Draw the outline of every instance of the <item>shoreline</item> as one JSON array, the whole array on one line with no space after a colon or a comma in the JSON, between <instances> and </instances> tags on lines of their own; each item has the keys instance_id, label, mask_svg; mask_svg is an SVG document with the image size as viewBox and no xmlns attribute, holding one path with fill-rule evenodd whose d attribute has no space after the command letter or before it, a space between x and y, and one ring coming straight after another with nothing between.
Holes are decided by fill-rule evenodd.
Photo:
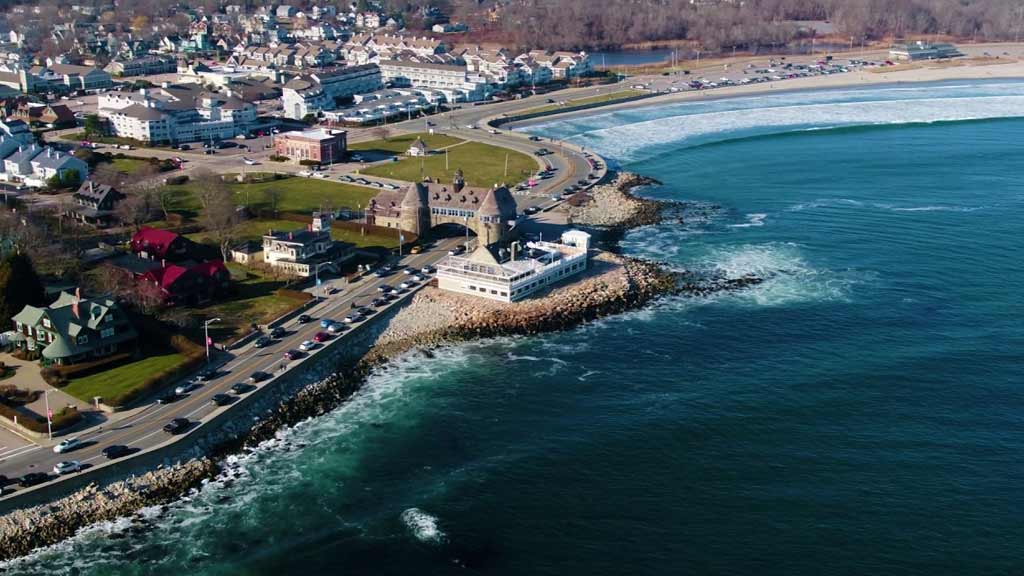
<instances>
[{"instance_id":1,"label":"shoreline","mask_svg":"<svg viewBox=\"0 0 1024 576\"><path fill-rule=\"evenodd\" d=\"M147 529L153 519L140 516L140 509L157 506L162 514L167 506L224 472L223 463L229 456L274 437L279 430L327 413L344 404L359 389L373 371L397 357L418 349L429 355L431 349L489 338L540 334L572 329L596 319L639 309L664 296L681 293L702 294L684 274L672 271L657 263L604 251L593 255L589 269L568 283L556 285L540 296L508 305L426 287L386 320L386 327L374 335L371 347L354 360L333 365L328 376L305 385L251 425L238 438L213 445L204 452L182 457L176 464L167 463L138 476L131 476L100 487L95 483L56 500L10 512L0 518L0 561L11 560L59 543L100 522L128 518L131 522L130 531ZM621 231L656 221L664 203L633 197L628 190L653 181L636 175L626 175L621 183L604 185L633 200L637 211L628 210L607 228ZM716 289L736 289L742 286L721 286Z\"/></svg>"},{"instance_id":2,"label":"shoreline","mask_svg":"<svg viewBox=\"0 0 1024 576\"><path fill-rule=\"evenodd\" d=\"M1009 61L1003 64L967 65L931 68L917 68L880 73L867 72L862 70L840 74L782 80L775 82L734 86L703 90L691 90L674 93L667 93L637 101L610 104L584 110L576 110L508 123L507 127L512 130L518 130L551 122L586 116L689 102L703 102L727 99L861 88L865 89L891 87L909 84L923 87L958 81L978 81L991 82L1024 80L1024 61ZM991 74L994 69L1003 74Z\"/></svg>"}]
</instances>

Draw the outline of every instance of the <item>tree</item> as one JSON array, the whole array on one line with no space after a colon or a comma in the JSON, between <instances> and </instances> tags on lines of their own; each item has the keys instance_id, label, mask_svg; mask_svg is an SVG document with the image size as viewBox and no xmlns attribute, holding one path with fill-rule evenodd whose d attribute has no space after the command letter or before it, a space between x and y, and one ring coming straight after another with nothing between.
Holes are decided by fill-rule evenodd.
<instances>
[{"instance_id":1,"label":"tree","mask_svg":"<svg viewBox=\"0 0 1024 576\"><path fill-rule=\"evenodd\" d=\"M151 220L156 210L155 193L151 190L143 190L139 192L127 194L115 207L115 214L120 221L125 224L131 226L136 230L140 229L142 225Z\"/></svg>"},{"instance_id":2,"label":"tree","mask_svg":"<svg viewBox=\"0 0 1024 576\"><path fill-rule=\"evenodd\" d=\"M87 139L94 136L103 136L103 125L98 115L94 114L85 115L83 122L84 133Z\"/></svg>"},{"instance_id":3,"label":"tree","mask_svg":"<svg viewBox=\"0 0 1024 576\"><path fill-rule=\"evenodd\" d=\"M7 328L11 327L13 316L20 312L26 305L41 306L45 304L45 289L35 270L31 259L23 253L13 253L0 263L0 326Z\"/></svg>"},{"instance_id":4,"label":"tree","mask_svg":"<svg viewBox=\"0 0 1024 576\"><path fill-rule=\"evenodd\" d=\"M216 242L224 261L228 261L228 253L235 239L235 228L238 222L238 207L233 193L221 177L206 171L198 171L192 177L197 183L198 194L202 209L200 220L201 224L210 237Z\"/></svg>"},{"instance_id":5,"label":"tree","mask_svg":"<svg viewBox=\"0 0 1024 576\"><path fill-rule=\"evenodd\" d=\"M316 114L310 113L302 117L302 122L309 125L313 125L317 123L318 118Z\"/></svg>"},{"instance_id":6,"label":"tree","mask_svg":"<svg viewBox=\"0 0 1024 576\"><path fill-rule=\"evenodd\" d=\"M282 195L282 191L276 187L270 187L265 190L265 196L274 217L278 217L278 209Z\"/></svg>"}]
</instances>

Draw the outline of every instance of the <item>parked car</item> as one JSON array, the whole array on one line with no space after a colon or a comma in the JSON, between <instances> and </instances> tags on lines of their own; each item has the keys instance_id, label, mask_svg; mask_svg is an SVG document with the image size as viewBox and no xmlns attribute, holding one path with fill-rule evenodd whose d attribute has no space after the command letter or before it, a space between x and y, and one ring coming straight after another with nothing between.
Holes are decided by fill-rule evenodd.
<instances>
[{"instance_id":1,"label":"parked car","mask_svg":"<svg viewBox=\"0 0 1024 576\"><path fill-rule=\"evenodd\" d=\"M195 376L195 380L201 382L207 381L216 378L218 373L216 369L208 369L200 372Z\"/></svg>"},{"instance_id":2,"label":"parked car","mask_svg":"<svg viewBox=\"0 0 1024 576\"><path fill-rule=\"evenodd\" d=\"M253 385L244 383L237 383L231 386L231 390L234 394L239 395L247 393L256 388Z\"/></svg>"},{"instance_id":3,"label":"parked car","mask_svg":"<svg viewBox=\"0 0 1024 576\"><path fill-rule=\"evenodd\" d=\"M297 321L301 324L305 324L310 322L314 319L309 315L305 314L303 314L298 317Z\"/></svg>"},{"instance_id":4,"label":"parked car","mask_svg":"<svg viewBox=\"0 0 1024 576\"><path fill-rule=\"evenodd\" d=\"M81 447L82 441L76 437L68 438L62 441L53 447L53 451L59 454L66 453Z\"/></svg>"},{"instance_id":5,"label":"parked car","mask_svg":"<svg viewBox=\"0 0 1024 576\"><path fill-rule=\"evenodd\" d=\"M385 284L381 284L383 285L378 286L377 291L385 294L390 292L394 289L389 285Z\"/></svg>"},{"instance_id":6,"label":"parked car","mask_svg":"<svg viewBox=\"0 0 1024 576\"><path fill-rule=\"evenodd\" d=\"M102 450L102 454L108 459L115 459L128 454L132 451L128 446L116 444L107 447Z\"/></svg>"},{"instance_id":7,"label":"parked car","mask_svg":"<svg viewBox=\"0 0 1024 576\"><path fill-rule=\"evenodd\" d=\"M344 325L338 322L332 322L327 329L329 333L335 334L341 332L345 329Z\"/></svg>"},{"instance_id":8,"label":"parked car","mask_svg":"<svg viewBox=\"0 0 1024 576\"><path fill-rule=\"evenodd\" d=\"M305 340L299 345L299 350L303 352L307 352L313 349L317 346L317 342L310 340Z\"/></svg>"},{"instance_id":9,"label":"parked car","mask_svg":"<svg viewBox=\"0 0 1024 576\"><path fill-rule=\"evenodd\" d=\"M63 461L56 464L53 469L53 472L58 475L68 474L78 472L81 470L81 464L77 461Z\"/></svg>"},{"instance_id":10,"label":"parked car","mask_svg":"<svg viewBox=\"0 0 1024 576\"><path fill-rule=\"evenodd\" d=\"M463 254L465 252L465 248L464 247L460 245L448 251L448 255L450 256L454 256Z\"/></svg>"},{"instance_id":11,"label":"parked car","mask_svg":"<svg viewBox=\"0 0 1024 576\"><path fill-rule=\"evenodd\" d=\"M279 326L274 328L270 333L270 337L277 339L282 338L288 334L285 328Z\"/></svg>"},{"instance_id":12,"label":"parked car","mask_svg":"<svg viewBox=\"0 0 1024 576\"><path fill-rule=\"evenodd\" d=\"M353 313L345 317L343 321L350 324L357 323L365 320L365 317L360 314Z\"/></svg>"},{"instance_id":13,"label":"parked car","mask_svg":"<svg viewBox=\"0 0 1024 576\"><path fill-rule=\"evenodd\" d=\"M410 250L410 254L420 254L422 251L422 246L416 245L417 246L413 246Z\"/></svg>"},{"instance_id":14,"label":"parked car","mask_svg":"<svg viewBox=\"0 0 1024 576\"><path fill-rule=\"evenodd\" d=\"M234 401L234 397L228 394L220 393L214 395L211 399L211 403L217 406L224 406Z\"/></svg>"},{"instance_id":15,"label":"parked car","mask_svg":"<svg viewBox=\"0 0 1024 576\"><path fill-rule=\"evenodd\" d=\"M285 352L284 355L285 359L290 361L298 359L306 355L302 351L293 349Z\"/></svg>"},{"instance_id":16,"label":"parked car","mask_svg":"<svg viewBox=\"0 0 1024 576\"><path fill-rule=\"evenodd\" d=\"M318 332L313 336L313 341L317 343L322 343L327 341L331 339L331 334L324 332Z\"/></svg>"},{"instance_id":17,"label":"parked car","mask_svg":"<svg viewBox=\"0 0 1024 576\"><path fill-rule=\"evenodd\" d=\"M252 382L260 382L271 378L271 374L261 371L255 371L250 375L249 380Z\"/></svg>"},{"instance_id":18,"label":"parked car","mask_svg":"<svg viewBox=\"0 0 1024 576\"><path fill-rule=\"evenodd\" d=\"M49 477L46 473L38 472L31 472L21 477L18 484L23 487L29 487L48 481Z\"/></svg>"},{"instance_id":19,"label":"parked car","mask_svg":"<svg viewBox=\"0 0 1024 576\"><path fill-rule=\"evenodd\" d=\"M416 283L412 281L405 281L400 284L400 288L405 289L410 289L416 285Z\"/></svg>"},{"instance_id":20,"label":"parked car","mask_svg":"<svg viewBox=\"0 0 1024 576\"><path fill-rule=\"evenodd\" d=\"M426 277L419 273L416 273L411 277L413 281L418 282L422 282L426 280Z\"/></svg>"},{"instance_id":21,"label":"parked car","mask_svg":"<svg viewBox=\"0 0 1024 576\"><path fill-rule=\"evenodd\" d=\"M163 431L169 434L175 435L184 432L190 424L190 421L186 418L175 418L163 427Z\"/></svg>"},{"instance_id":22,"label":"parked car","mask_svg":"<svg viewBox=\"0 0 1024 576\"><path fill-rule=\"evenodd\" d=\"M421 268L421 272L424 274L431 274L435 272L436 270L433 266L427 265L426 265Z\"/></svg>"},{"instance_id":23,"label":"parked car","mask_svg":"<svg viewBox=\"0 0 1024 576\"><path fill-rule=\"evenodd\" d=\"M273 344L273 339L267 336L261 336L255 341L254 346L256 348L263 348Z\"/></svg>"},{"instance_id":24,"label":"parked car","mask_svg":"<svg viewBox=\"0 0 1024 576\"><path fill-rule=\"evenodd\" d=\"M371 302L371 306L378 308L381 307L385 306L388 304L388 300L384 298L376 298Z\"/></svg>"},{"instance_id":25,"label":"parked car","mask_svg":"<svg viewBox=\"0 0 1024 576\"><path fill-rule=\"evenodd\" d=\"M330 327L335 321L329 318L323 318L320 322L320 327L325 329Z\"/></svg>"}]
</instances>

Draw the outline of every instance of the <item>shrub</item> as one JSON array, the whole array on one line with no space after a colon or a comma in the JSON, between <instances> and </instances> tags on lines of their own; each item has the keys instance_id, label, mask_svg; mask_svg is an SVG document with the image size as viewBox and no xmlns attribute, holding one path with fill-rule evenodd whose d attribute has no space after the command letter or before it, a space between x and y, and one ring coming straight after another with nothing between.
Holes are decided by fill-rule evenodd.
<instances>
[{"instance_id":1,"label":"shrub","mask_svg":"<svg viewBox=\"0 0 1024 576\"><path fill-rule=\"evenodd\" d=\"M165 179L165 183L168 185L183 185L189 181L189 175L175 175L177 176L172 176Z\"/></svg>"},{"instance_id":2,"label":"shrub","mask_svg":"<svg viewBox=\"0 0 1024 576\"><path fill-rule=\"evenodd\" d=\"M22 389L10 384L5 385L0 385L0 403L12 406L17 406L27 404L36 400L42 392L35 390Z\"/></svg>"},{"instance_id":3,"label":"shrub","mask_svg":"<svg viewBox=\"0 0 1024 576\"><path fill-rule=\"evenodd\" d=\"M304 160L300 160L299 164L303 166L319 166L320 162L315 160L307 159L302 159Z\"/></svg>"},{"instance_id":4,"label":"shrub","mask_svg":"<svg viewBox=\"0 0 1024 576\"><path fill-rule=\"evenodd\" d=\"M270 156L269 155L269 160L276 162L285 162L289 160L290 159L286 156L274 154Z\"/></svg>"},{"instance_id":5,"label":"shrub","mask_svg":"<svg viewBox=\"0 0 1024 576\"><path fill-rule=\"evenodd\" d=\"M7 405L0 404L0 414L12 421L17 420L18 424L36 433L46 433L48 429L45 416L40 416L19 411ZM51 424L53 431L63 430L75 425L81 420L82 416L75 407L69 406L54 412Z\"/></svg>"}]
</instances>

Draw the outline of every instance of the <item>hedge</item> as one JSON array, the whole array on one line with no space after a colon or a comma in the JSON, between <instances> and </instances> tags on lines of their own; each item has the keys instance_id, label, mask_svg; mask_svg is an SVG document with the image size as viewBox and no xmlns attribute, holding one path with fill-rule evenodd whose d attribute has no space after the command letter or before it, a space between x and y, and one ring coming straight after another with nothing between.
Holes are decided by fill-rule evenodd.
<instances>
[{"instance_id":1,"label":"hedge","mask_svg":"<svg viewBox=\"0 0 1024 576\"><path fill-rule=\"evenodd\" d=\"M18 424L36 433L44 433L48 432L47 421L45 417L24 413L4 404L0 404L0 415L14 421L16 416ZM54 413L51 425L53 431L59 431L70 427L78 423L83 418L75 406L68 406Z\"/></svg>"}]
</instances>

